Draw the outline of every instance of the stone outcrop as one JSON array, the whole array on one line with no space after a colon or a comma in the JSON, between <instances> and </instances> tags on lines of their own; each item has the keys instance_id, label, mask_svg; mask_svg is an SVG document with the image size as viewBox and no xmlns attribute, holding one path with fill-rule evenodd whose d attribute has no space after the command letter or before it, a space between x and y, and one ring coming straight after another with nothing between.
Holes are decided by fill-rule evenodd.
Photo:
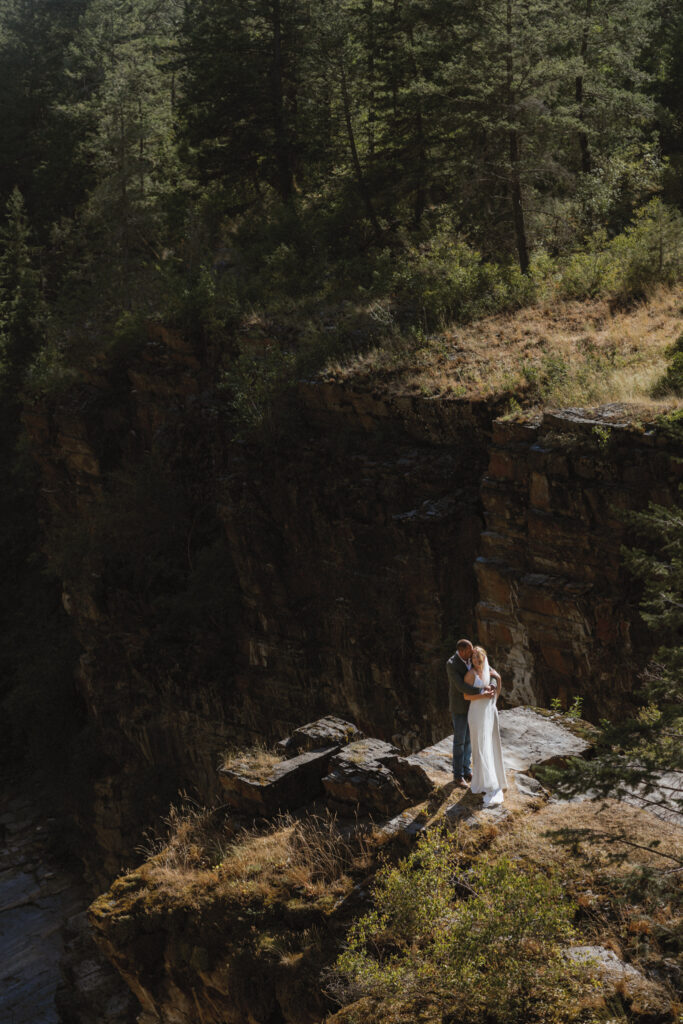
<instances>
[{"instance_id":1,"label":"stone outcrop","mask_svg":"<svg viewBox=\"0 0 683 1024\"><path fill-rule=\"evenodd\" d=\"M644 508L650 500L667 505L675 501L683 473L680 443L652 425L633 424L628 408L615 406L594 410L563 410L527 420L497 421L494 425L488 470L481 485L486 524L476 565L478 585L477 634L505 679L507 698L516 703L547 704L553 696L565 703L580 694L589 718L611 713L627 704L651 643L638 613L639 591L624 567L621 546L632 540L623 512Z\"/></svg>"},{"instance_id":2,"label":"stone outcrop","mask_svg":"<svg viewBox=\"0 0 683 1024\"><path fill-rule=\"evenodd\" d=\"M260 816L272 816L278 813L295 809L314 800L322 791L323 785L322 780L328 770L332 756L339 750L339 745L302 753L290 759L281 761L265 769L256 769L248 765L224 767L219 770L220 780L224 790L226 802L244 812Z\"/></svg>"},{"instance_id":3,"label":"stone outcrop","mask_svg":"<svg viewBox=\"0 0 683 1024\"><path fill-rule=\"evenodd\" d=\"M353 723L347 722L335 716L328 716L294 730L291 736L278 742L275 747L283 756L289 758L306 751L317 750L334 746L339 747L363 738L362 732Z\"/></svg>"},{"instance_id":4,"label":"stone outcrop","mask_svg":"<svg viewBox=\"0 0 683 1024\"><path fill-rule=\"evenodd\" d=\"M632 1015L647 1020L665 1019L670 1011L670 998L663 986L649 978L636 968L620 959L613 950L600 946L577 946L567 950L567 961L590 965L595 974L597 983L593 992L587 995L586 1001L596 1009L609 1012L610 1003L627 1004Z\"/></svg>"},{"instance_id":5,"label":"stone outcrop","mask_svg":"<svg viewBox=\"0 0 683 1024\"><path fill-rule=\"evenodd\" d=\"M277 745L289 754L291 744L316 745L313 749L277 760L266 758L259 752L234 759L230 764L218 770L227 803L240 813L256 817L272 817L281 812L296 810L322 796L328 809L344 817L373 816L385 817L425 799L435 788L433 774L427 770L427 761L419 754L412 757L401 757L395 746L375 738L356 738L362 735L355 725L331 716L296 729L291 737ZM335 738L338 742L333 746L324 746Z\"/></svg>"},{"instance_id":6,"label":"stone outcrop","mask_svg":"<svg viewBox=\"0 0 683 1024\"><path fill-rule=\"evenodd\" d=\"M98 944L114 962L142 1006L141 1024L167 1020L179 1024L195 1024L199 1021L234 1024L316 1024L332 1009L321 990L320 971L335 960L349 924L368 906L367 863L362 864L363 881L349 882L346 896L319 904L298 882L296 898L266 885L250 887L251 873L259 871L254 852L245 854L243 884L221 886L216 868L184 877L182 871L154 874L155 861L117 880L90 908L90 918ZM403 759L390 743L372 738L351 741L331 756L324 797L309 808L317 821L326 806L346 816L336 824L344 836L369 834L371 814L378 853L389 843L410 843L432 822L471 829L492 822L500 824L534 812L548 796L536 780L511 769L505 811L482 809L481 797L453 789L451 759L452 736L438 744ZM501 731L506 759L527 771L539 763L587 751L588 742L576 736L574 723L526 708L501 711ZM318 952L283 956L279 951L307 928L318 937ZM280 762L268 771L276 777L278 768L296 779L296 761L319 756L314 750ZM239 811L261 818L263 807L254 805L252 795L237 794ZM305 808L284 825L290 830L307 820ZM306 735L324 734L325 727L313 722L301 731ZM267 828L256 833L268 841L273 835Z\"/></svg>"},{"instance_id":7,"label":"stone outcrop","mask_svg":"<svg viewBox=\"0 0 683 1024\"><path fill-rule=\"evenodd\" d=\"M328 805L334 810L351 816L356 812L362 815L377 813L387 815L405 808L410 802L400 783L399 777L386 766L386 762L395 757L399 753L396 747L377 739L365 739L352 743L332 758L329 772L323 780Z\"/></svg>"},{"instance_id":8,"label":"stone outcrop","mask_svg":"<svg viewBox=\"0 0 683 1024\"><path fill-rule=\"evenodd\" d=\"M499 713L501 742L505 752L506 766L517 772L526 772L536 766L556 766L571 757L584 756L590 748L597 731L587 724L561 715L554 715L527 707L518 707Z\"/></svg>"},{"instance_id":9,"label":"stone outcrop","mask_svg":"<svg viewBox=\"0 0 683 1024\"><path fill-rule=\"evenodd\" d=\"M309 751L290 758L264 762L262 753L246 754L218 770L227 803L237 813L256 818L273 817L284 811L299 810L317 800L316 806L352 820L369 816L377 821L392 818L389 834L408 827L423 809L418 806L435 794L452 788L452 735L412 755L401 756L397 748L377 738L349 739L359 730L351 723L328 717L295 730L295 735L329 740L332 734L342 741L335 746ZM507 769L520 776L526 795L534 797L539 794L539 784L524 774L540 766L559 765L569 758L584 756L590 749L597 730L588 724L569 717L526 707L500 711L500 732ZM400 817L407 808L418 808L413 814Z\"/></svg>"},{"instance_id":10,"label":"stone outcrop","mask_svg":"<svg viewBox=\"0 0 683 1024\"><path fill-rule=\"evenodd\" d=\"M25 421L43 476L47 549L64 583L64 602L83 652L75 676L92 731L91 761L81 774L90 793L78 802L97 881L103 883L128 861L144 829L164 814L180 788L190 788L208 803L221 796L212 758L219 749L287 736L303 719L350 715L362 730L413 754L449 731L445 661L459 635L474 635L488 647L510 703L540 703L582 695L590 718L607 713L627 700L652 644L637 613L638 594L620 564L620 545L626 530L615 509L641 506L650 498L672 499L682 466L674 444L654 427L628 427L623 418L559 413L528 421L500 420L501 402L374 393L318 381L302 382L293 404L290 436L257 445L234 440L224 398L215 391L215 354L199 351L172 332L153 325L147 342L128 360L99 358L71 390L26 408Z\"/></svg>"}]
</instances>

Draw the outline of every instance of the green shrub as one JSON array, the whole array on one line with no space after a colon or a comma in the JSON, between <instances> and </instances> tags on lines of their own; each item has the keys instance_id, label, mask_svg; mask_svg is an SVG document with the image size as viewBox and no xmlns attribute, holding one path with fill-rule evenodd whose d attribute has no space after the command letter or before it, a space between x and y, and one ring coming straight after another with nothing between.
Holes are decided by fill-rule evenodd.
<instances>
[{"instance_id":1,"label":"green shrub","mask_svg":"<svg viewBox=\"0 0 683 1024\"><path fill-rule=\"evenodd\" d=\"M274 344L269 346L261 353L242 353L223 373L220 386L230 393L230 401L238 430L268 432L276 426L278 401L290 387L295 376L296 360L293 353L284 351Z\"/></svg>"},{"instance_id":2,"label":"green shrub","mask_svg":"<svg viewBox=\"0 0 683 1024\"><path fill-rule=\"evenodd\" d=\"M669 395L683 396L683 333L681 333L676 341L665 351L670 360L666 371L653 387L652 392L653 397L665 397Z\"/></svg>"},{"instance_id":3,"label":"green shrub","mask_svg":"<svg viewBox=\"0 0 683 1024\"><path fill-rule=\"evenodd\" d=\"M481 254L445 227L430 242L418 247L409 247L401 259L393 278L393 291L399 305L410 320L420 322L428 330L439 328L452 321L467 322L488 314L504 310L520 308L531 303L536 295L536 284L533 275L523 275L516 264L495 264L483 261Z\"/></svg>"},{"instance_id":4,"label":"green shrub","mask_svg":"<svg viewBox=\"0 0 683 1024\"><path fill-rule=\"evenodd\" d=\"M27 390L30 394L38 396L53 396L61 394L68 390L80 376L76 368L69 364L63 346L53 339L49 339L39 350L34 359L28 366L24 383Z\"/></svg>"},{"instance_id":5,"label":"green shrub","mask_svg":"<svg viewBox=\"0 0 683 1024\"><path fill-rule=\"evenodd\" d=\"M673 285L683 274L683 218L679 212L655 199L637 212L634 223L610 242L610 255L616 266L617 285L615 291L615 298L624 302L647 297L657 284Z\"/></svg>"},{"instance_id":6,"label":"green shrub","mask_svg":"<svg viewBox=\"0 0 683 1024\"><path fill-rule=\"evenodd\" d=\"M415 851L396 867L386 867L379 873L374 908L351 927L347 947L336 963L339 992L347 1003L367 995L382 1002L385 1009L409 1011L411 1004L429 999L435 1011L453 1021L521 1023L572 1019L572 999L585 979L569 963L562 950L572 940L572 907L563 897L559 884L540 873L533 873L504 858L492 863L483 854L467 872L457 865L452 840L444 833L433 831L421 841Z\"/></svg>"},{"instance_id":7,"label":"green shrub","mask_svg":"<svg viewBox=\"0 0 683 1024\"><path fill-rule=\"evenodd\" d=\"M612 289L616 283L614 266L611 261L607 247L607 235L603 228L591 235L585 249L573 254L563 269L558 288L560 297L570 299L582 299L593 298L604 294Z\"/></svg>"},{"instance_id":8,"label":"green shrub","mask_svg":"<svg viewBox=\"0 0 683 1024\"><path fill-rule=\"evenodd\" d=\"M606 296L623 303L647 297L658 284L672 285L683 276L683 216L656 198L636 213L634 223L608 242L604 228L597 231L589 240L585 249L574 254L564 267L558 287L561 297L579 299Z\"/></svg>"}]
</instances>

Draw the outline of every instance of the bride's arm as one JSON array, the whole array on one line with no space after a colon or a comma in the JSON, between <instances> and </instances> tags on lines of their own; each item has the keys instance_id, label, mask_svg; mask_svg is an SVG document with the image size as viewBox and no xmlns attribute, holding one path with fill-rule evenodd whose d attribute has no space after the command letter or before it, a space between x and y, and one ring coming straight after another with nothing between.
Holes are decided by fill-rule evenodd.
<instances>
[{"instance_id":1,"label":"bride's arm","mask_svg":"<svg viewBox=\"0 0 683 1024\"><path fill-rule=\"evenodd\" d=\"M484 699L488 699L492 694L488 692L479 692L472 694L465 692L462 694L466 701L474 701ZM472 686L474 685L476 678L476 673L471 668L466 674L464 678L465 682Z\"/></svg>"}]
</instances>

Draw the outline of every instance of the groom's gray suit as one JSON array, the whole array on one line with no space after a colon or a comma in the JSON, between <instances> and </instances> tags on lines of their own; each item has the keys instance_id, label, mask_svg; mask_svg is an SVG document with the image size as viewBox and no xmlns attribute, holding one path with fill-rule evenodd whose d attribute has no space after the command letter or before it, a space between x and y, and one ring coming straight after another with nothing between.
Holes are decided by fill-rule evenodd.
<instances>
[{"instance_id":1,"label":"groom's gray suit","mask_svg":"<svg viewBox=\"0 0 683 1024\"><path fill-rule=\"evenodd\" d=\"M480 692L477 688L466 683L464 677L470 668L456 652L448 660L446 664L449 683L449 708L451 712L453 729L453 774L456 781L470 775L471 753L471 742L467 723L468 703L462 694L467 693L475 695Z\"/></svg>"}]
</instances>

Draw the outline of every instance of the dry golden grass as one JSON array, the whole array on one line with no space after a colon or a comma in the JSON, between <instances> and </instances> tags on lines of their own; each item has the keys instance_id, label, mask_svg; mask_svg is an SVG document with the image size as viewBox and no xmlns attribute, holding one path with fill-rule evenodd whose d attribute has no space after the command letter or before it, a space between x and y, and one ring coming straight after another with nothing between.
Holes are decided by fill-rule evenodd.
<instances>
[{"instance_id":1,"label":"dry golden grass","mask_svg":"<svg viewBox=\"0 0 683 1024\"><path fill-rule=\"evenodd\" d=\"M564 865L571 871L585 872L586 868L611 863L617 873L627 872L637 865L665 870L675 867L681 856L681 829L656 817L649 812L628 804L612 800L594 802L586 800L575 802L560 801L547 804L535 814L526 816L518 826L497 837L492 849L507 854L516 853L540 867L551 863ZM613 838L623 835L636 846L608 842L606 838L595 844L586 841L590 832ZM568 850L574 849L573 837L562 836L563 830L586 833L586 840L580 843L576 856L568 856ZM627 860L615 859L614 854L628 852ZM651 849L647 848L652 842L657 844Z\"/></svg>"},{"instance_id":2,"label":"dry golden grass","mask_svg":"<svg viewBox=\"0 0 683 1024\"><path fill-rule=\"evenodd\" d=\"M353 877L370 869L378 842L373 830L349 832L339 827L334 815L282 816L263 829L243 829L235 833L229 820L224 821L205 809L174 809L168 820L170 827L169 836L139 872L147 886L171 902L194 906L206 899L221 899L267 905L296 896L308 902L334 902L353 887Z\"/></svg>"},{"instance_id":3,"label":"dry golden grass","mask_svg":"<svg viewBox=\"0 0 683 1024\"><path fill-rule=\"evenodd\" d=\"M644 810L614 801L598 802L550 803L535 814L526 816L493 840L490 849L492 855L514 857L538 869L560 873L568 891L580 908L580 926L585 940L613 949L616 954L644 967L653 965L679 943L683 925L683 879L681 875L681 830Z\"/></svg>"},{"instance_id":4,"label":"dry golden grass","mask_svg":"<svg viewBox=\"0 0 683 1024\"><path fill-rule=\"evenodd\" d=\"M238 750L228 750L223 754L221 767L242 772L259 781L265 781L269 778L273 768L282 760L281 756L265 746L255 745L249 748Z\"/></svg>"},{"instance_id":5,"label":"dry golden grass","mask_svg":"<svg viewBox=\"0 0 683 1024\"><path fill-rule=\"evenodd\" d=\"M683 330L683 287L671 289L660 288L648 300L628 310L613 311L606 300L556 302L520 310L516 313L495 315L466 326L450 328L415 345L400 344L374 350L344 363L329 364L323 375L329 380L342 380L361 387L381 386L384 391L439 396L478 398L513 393L526 405L579 405L619 402L637 403L658 412L682 405L682 401L653 401L649 391L666 368L665 350Z\"/></svg>"}]
</instances>

